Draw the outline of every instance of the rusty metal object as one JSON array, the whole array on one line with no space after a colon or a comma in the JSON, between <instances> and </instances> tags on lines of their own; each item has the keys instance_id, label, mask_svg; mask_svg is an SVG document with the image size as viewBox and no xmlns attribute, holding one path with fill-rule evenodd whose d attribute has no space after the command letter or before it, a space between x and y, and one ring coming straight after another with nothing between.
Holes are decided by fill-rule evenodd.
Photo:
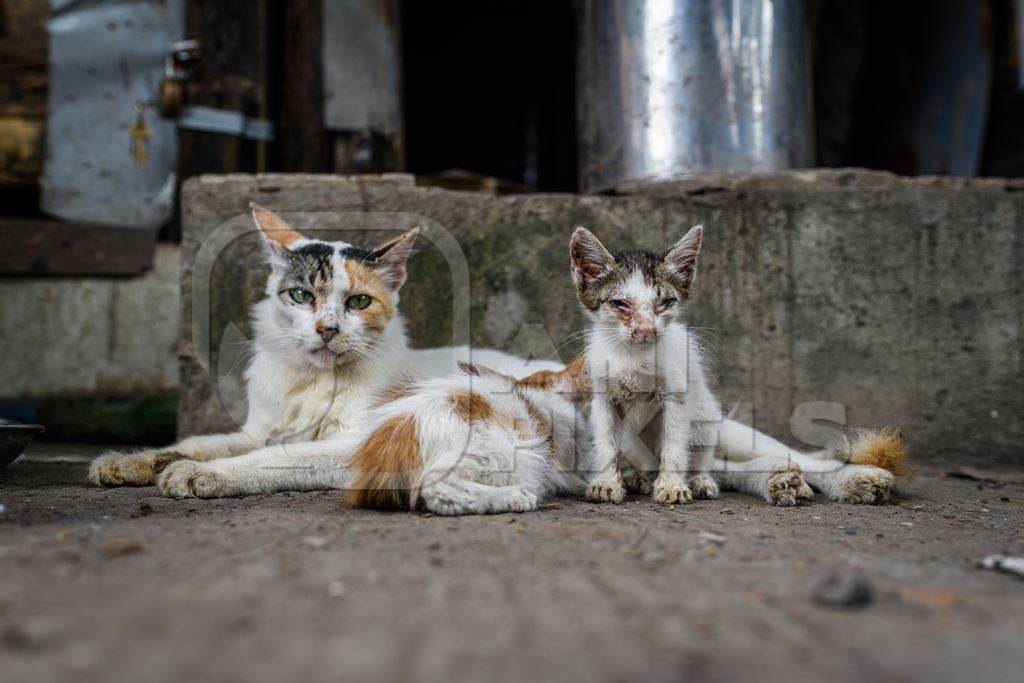
<instances>
[{"instance_id":1,"label":"rusty metal object","mask_svg":"<svg viewBox=\"0 0 1024 683\"><path fill-rule=\"evenodd\" d=\"M610 190L626 182L665 180L703 172L770 171L814 164L810 64L804 3L799 0L639 0L627 3L585 0L581 3L577 67L580 186L586 192Z\"/></svg>"}]
</instances>

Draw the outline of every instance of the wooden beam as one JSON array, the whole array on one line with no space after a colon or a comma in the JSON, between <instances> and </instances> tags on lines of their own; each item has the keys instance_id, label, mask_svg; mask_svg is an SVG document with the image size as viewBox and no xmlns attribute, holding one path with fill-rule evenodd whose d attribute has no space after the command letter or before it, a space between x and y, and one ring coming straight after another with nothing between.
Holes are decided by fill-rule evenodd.
<instances>
[{"instance_id":1,"label":"wooden beam","mask_svg":"<svg viewBox=\"0 0 1024 683\"><path fill-rule=\"evenodd\" d=\"M115 227L42 219L18 218L0 218L0 274L52 276L80 275L85 276L131 276L140 274L151 267L156 238L156 231Z\"/></svg>"}]
</instances>

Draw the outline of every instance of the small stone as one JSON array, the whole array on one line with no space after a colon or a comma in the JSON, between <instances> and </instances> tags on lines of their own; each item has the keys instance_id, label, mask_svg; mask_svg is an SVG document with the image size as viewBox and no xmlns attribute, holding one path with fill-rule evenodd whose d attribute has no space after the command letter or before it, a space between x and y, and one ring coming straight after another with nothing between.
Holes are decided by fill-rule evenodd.
<instances>
[{"instance_id":1,"label":"small stone","mask_svg":"<svg viewBox=\"0 0 1024 683\"><path fill-rule=\"evenodd\" d=\"M726 508L722 510L721 509L720 514L729 515L733 515L735 514L733 509L731 508Z\"/></svg>"},{"instance_id":2,"label":"small stone","mask_svg":"<svg viewBox=\"0 0 1024 683\"><path fill-rule=\"evenodd\" d=\"M845 530L844 528L844 533L849 536L856 535L857 531L853 528L846 528Z\"/></svg>"},{"instance_id":3,"label":"small stone","mask_svg":"<svg viewBox=\"0 0 1024 683\"><path fill-rule=\"evenodd\" d=\"M813 593L813 600L820 605L834 608L849 609L864 607L872 602L874 592L869 582L860 574L850 571L844 572L834 572L827 575L820 581Z\"/></svg>"},{"instance_id":4,"label":"small stone","mask_svg":"<svg viewBox=\"0 0 1024 683\"><path fill-rule=\"evenodd\" d=\"M324 546L328 543L327 539L321 536L308 535L302 539L305 544L311 547L316 548L320 548Z\"/></svg>"},{"instance_id":5,"label":"small stone","mask_svg":"<svg viewBox=\"0 0 1024 683\"><path fill-rule=\"evenodd\" d=\"M327 586L328 596L337 598L344 596L347 592L346 586L340 581L332 581Z\"/></svg>"},{"instance_id":6,"label":"small stone","mask_svg":"<svg viewBox=\"0 0 1024 683\"><path fill-rule=\"evenodd\" d=\"M900 522L899 525L907 528L911 528L915 525L914 524L913 522Z\"/></svg>"},{"instance_id":7,"label":"small stone","mask_svg":"<svg viewBox=\"0 0 1024 683\"><path fill-rule=\"evenodd\" d=\"M712 532L702 531L699 534L699 540L718 545L723 545L726 541L726 537Z\"/></svg>"}]
</instances>

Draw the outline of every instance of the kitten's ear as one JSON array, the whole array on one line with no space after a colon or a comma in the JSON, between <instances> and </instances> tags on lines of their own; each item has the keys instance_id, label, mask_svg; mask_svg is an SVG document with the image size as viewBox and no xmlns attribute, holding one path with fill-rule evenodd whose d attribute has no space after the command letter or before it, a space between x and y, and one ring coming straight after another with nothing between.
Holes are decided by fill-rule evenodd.
<instances>
[{"instance_id":1,"label":"kitten's ear","mask_svg":"<svg viewBox=\"0 0 1024 683\"><path fill-rule=\"evenodd\" d=\"M289 246L304 237L279 216L273 212L251 202L250 207L254 221L259 229L271 265L276 268L282 266Z\"/></svg>"},{"instance_id":2,"label":"kitten's ear","mask_svg":"<svg viewBox=\"0 0 1024 683\"><path fill-rule=\"evenodd\" d=\"M695 276L697 257L700 251L702 243L702 234L703 230L701 225L696 225L686 233L684 237L677 242L668 250L663 258L664 263L670 274L676 282L678 287L685 290L691 285Z\"/></svg>"},{"instance_id":3,"label":"kitten's ear","mask_svg":"<svg viewBox=\"0 0 1024 683\"><path fill-rule=\"evenodd\" d=\"M573 278L579 292L584 292L595 279L612 270L615 262L614 258L593 233L580 225L574 232L570 241L570 252Z\"/></svg>"},{"instance_id":4,"label":"kitten's ear","mask_svg":"<svg viewBox=\"0 0 1024 683\"><path fill-rule=\"evenodd\" d=\"M382 275L388 288L392 291L397 291L405 281L406 275L406 261L412 253L413 244L420 233L421 228L417 227L374 248L366 260L366 264Z\"/></svg>"},{"instance_id":5,"label":"kitten's ear","mask_svg":"<svg viewBox=\"0 0 1024 683\"><path fill-rule=\"evenodd\" d=\"M488 377L505 379L515 383L516 379L509 375L504 374L485 366L463 361L458 361L457 364L460 369L468 375L482 377Z\"/></svg>"}]
</instances>

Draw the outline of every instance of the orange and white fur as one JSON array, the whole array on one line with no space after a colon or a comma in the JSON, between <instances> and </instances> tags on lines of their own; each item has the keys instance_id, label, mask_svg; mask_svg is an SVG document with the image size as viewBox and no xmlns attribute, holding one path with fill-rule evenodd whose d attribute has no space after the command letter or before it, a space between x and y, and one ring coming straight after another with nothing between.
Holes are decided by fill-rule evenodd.
<instances>
[{"instance_id":1,"label":"orange and white fur","mask_svg":"<svg viewBox=\"0 0 1024 683\"><path fill-rule=\"evenodd\" d=\"M366 433L345 457L353 471L348 494L349 503L355 507L421 509L442 515L482 514L531 511L545 498L558 494L580 494L585 483L575 472L583 454L576 451L587 446L586 422L573 400L572 381L567 373L541 373L547 380L538 384L532 376L521 380L478 366L464 365L465 374L429 380L401 388L392 399L370 413Z\"/></svg>"},{"instance_id":2,"label":"orange and white fur","mask_svg":"<svg viewBox=\"0 0 1024 683\"><path fill-rule=\"evenodd\" d=\"M907 455L902 439L894 431L861 432L827 452L805 455L730 419L722 419L720 406L711 392L698 339L679 318L690 295L703 238L702 227L696 226L661 256L639 250L611 254L592 233L581 227L573 234L570 244L572 272L579 299L589 319L586 341L586 366L591 392L591 425L593 440L586 497L595 502L622 502L627 488L652 495L658 503L686 503L696 498L716 498L719 490L713 471L725 486L761 496L776 505L794 505L813 496L804 478L832 499L852 503L885 502Z\"/></svg>"},{"instance_id":3,"label":"orange and white fur","mask_svg":"<svg viewBox=\"0 0 1024 683\"><path fill-rule=\"evenodd\" d=\"M340 457L363 432L367 413L390 387L403 382L454 373L457 361L477 361L516 375L561 365L537 360L529 363L496 351L458 347L412 351L408 346L397 295L406 275L405 265L418 232L414 230L371 249L305 238L272 211L253 206L253 217L260 230L271 269L265 296L253 309L254 337L251 360L246 372L248 409L246 422L234 433L193 436L169 447L133 453L110 453L92 461L88 480L102 486L158 484L166 496L218 497L287 490L307 490L346 487L349 473Z\"/></svg>"}]
</instances>

